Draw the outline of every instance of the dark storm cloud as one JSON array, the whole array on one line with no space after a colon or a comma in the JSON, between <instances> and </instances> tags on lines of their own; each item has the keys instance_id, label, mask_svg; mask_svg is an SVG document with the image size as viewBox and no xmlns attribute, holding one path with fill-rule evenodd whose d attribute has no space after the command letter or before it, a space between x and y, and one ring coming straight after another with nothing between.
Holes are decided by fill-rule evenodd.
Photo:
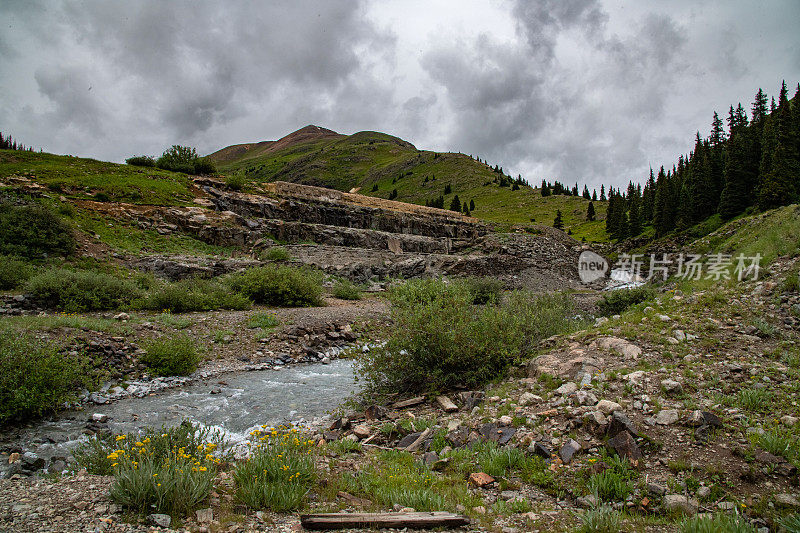
<instances>
[{"instance_id":1,"label":"dark storm cloud","mask_svg":"<svg viewBox=\"0 0 800 533\"><path fill-rule=\"evenodd\" d=\"M623 2L616 0L524 0L489 3L460 2L457 9L445 1L387 0L340 1L306 0L294 2L153 0L131 1L0 1L0 129L27 143L50 150L119 161L134 153L157 154L172 143L192 144L205 153L233 143L277 138L310 122L346 133L369 129L401 136L419 147L476 154L536 182L542 178L620 185L645 176L649 165L669 164L690 148L695 129L707 134L712 112L742 100L746 107L759 85L773 95L783 77L792 85L800 78L800 40L792 22L800 16L800 2L779 0L769 6L738 0L721 3L673 2Z\"/></svg>"},{"instance_id":2,"label":"dark storm cloud","mask_svg":"<svg viewBox=\"0 0 800 533\"><path fill-rule=\"evenodd\" d=\"M520 1L514 10L519 40L512 43L496 43L487 35L478 36L470 45L430 51L422 63L433 79L445 87L458 117L453 139L458 147L507 164L511 169L538 167L545 176L598 184L610 173L620 174L643 160L641 131L619 117L634 117L640 120L657 120L663 113L669 77L681 68L678 61L685 39L672 20L666 17L651 15L644 18L638 31L624 38L607 34L605 27L608 18L597 1L580 0L535 3ZM559 60L558 46L571 46L560 40L566 33L581 46L582 63L578 69Z\"/></svg>"}]
</instances>

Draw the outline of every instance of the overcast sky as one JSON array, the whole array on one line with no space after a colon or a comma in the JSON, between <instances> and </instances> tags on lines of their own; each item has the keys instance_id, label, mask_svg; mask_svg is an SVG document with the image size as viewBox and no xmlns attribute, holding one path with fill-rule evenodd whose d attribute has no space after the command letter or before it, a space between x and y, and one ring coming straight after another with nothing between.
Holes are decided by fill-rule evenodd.
<instances>
[{"instance_id":1,"label":"overcast sky","mask_svg":"<svg viewBox=\"0 0 800 533\"><path fill-rule=\"evenodd\" d=\"M1 0L0 13L0 131L46 151L121 161L133 154L157 155L172 144L190 144L205 154L230 144L275 139L310 123L348 134L366 129L400 136L420 148L476 154L536 183L543 178L596 185L644 179L650 165L670 164L691 148L695 130L707 136L714 109L724 116L729 105L741 101L748 109L759 86L774 96L784 78L793 92L800 77L800 1L608 1L604 0L492 1L232 1L58 1Z\"/></svg>"}]
</instances>

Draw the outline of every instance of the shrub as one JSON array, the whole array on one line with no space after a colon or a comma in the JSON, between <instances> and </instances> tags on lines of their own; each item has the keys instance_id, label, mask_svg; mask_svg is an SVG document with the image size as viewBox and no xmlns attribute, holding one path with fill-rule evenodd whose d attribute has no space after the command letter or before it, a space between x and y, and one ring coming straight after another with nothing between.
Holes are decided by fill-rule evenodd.
<instances>
[{"instance_id":1,"label":"shrub","mask_svg":"<svg viewBox=\"0 0 800 533\"><path fill-rule=\"evenodd\" d=\"M79 271L73 271L62 269L50 269L32 277L26 285L26 289L36 300L48 306L70 312L79 312L114 309L130 302L141 293L132 282L99 272Z\"/></svg>"},{"instance_id":2,"label":"shrub","mask_svg":"<svg viewBox=\"0 0 800 533\"><path fill-rule=\"evenodd\" d=\"M267 265L262 267L252 268L232 276L229 281L231 288L235 291L258 303L271 305L292 307L315 306L321 304L322 286L322 278L320 272L304 268L274 265Z\"/></svg>"},{"instance_id":3,"label":"shrub","mask_svg":"<svg viewBox=\"0 0 800 533\"><path fill-rule=\"evenodd\" d=\"M213 162L212 162L206 158L197 158L193 164L193 168L194 174L201 175L210 175L216 173L216 168Z\"/></svg>"},{"instance_id":4,"label":"shrub","mask_svg":"<svg viewBox=\"0 0 800 533\"><path fill-rule=\"evenodd\" d=\"M295 429L288 430L283 428L271 431L265 429L254 431L251 435L258 443L251 451L251 455L247 460L237 463L233 476L236 486L236 498L247 506L257 509L269 509L275 512L287 512L300 507L316 476L314 461L310 454L314 446L314 441L306 438Z\"/></svg>"},{"instance_id":5,"label":"shrub","mask_svg":"<svg viewBox=\"0 0 800 533\"><path fill-rule=\"evenodd\" d=\"M332 291L334 297L345 300L359 300L362 296L360 288L349 280L339 280L334 283Z\"/></svg>"},{"instance_id":6,"label":"shrub","mask_svg":"<svg viewBox=\"0 0 800 533\"><path fill-rule=\"evenodd\" d=\"M143 156L133 156L125 160L126 164L134 166L149 167L156 167L156 162L154 158L150 156Z\"/></svg>"},{"instance_id":7,"label":"shrub","mask_svg":"<svg viewBox=\"0 0 800 533\"><path fill-rule=\"evenodd\" d=\"M33 270L28 263L12 257L0 255L0 290L5 290L14 289L22 285L28 280L31 275Z\"/></svg>"},{"instance_id":8,"label":"shrub","mask_svg":"<svg viewBox=\"0 0 800 533\"><path fill-rule=\"evenodd\" d=\"M493 278L481 277L468 277L463 280L473 297L473 303L481 305L489 303L494 304L499 302L502 296L502 292L504 287L503 283L499 280Z\"/></svg>"},{"instance_id":9,"label":"shrub","mask_svg":"<svg viewBox=\"0 0 800 533\"><path fill-rule=\"evenodd\" d=\"M174 145L163 152L162 156L156 161L156 166L161 169L190 174L194 171L194 166L198 156L195 149L187 146Z\"/></svg>"},{"instance_id":10,"label":"shrub","mask_svg":"<svg viewBox=\"0 0 800 533\"><path fill-rule=\"evenodd\" d=\"M222 284L214 280L194 279L187 279L172 283L164 284L154 288L146 297L134 303L134 307L159 311L169 310L170 312L177 313L223 309L243 310L250 308L251 302L245 297L239 294L232 293Z\"/></svg>"},{"instance_id":11,"label":"shrub","mask_svg":"<svg viewBox=\"0 0 800 533\"><path fill-rule=\"evenodd\" d=\"M69 255L74 252L76 244L70 225L51 210L38 206L16 206L0 205L0 254L14 255L30 258L35 258L47 255Z\"/></svg>"},{"instance_id":12,"label":"shrub","mask_svg":"<svg viewBox=\"0 0 800 533\"><path fill-rule=\"evenodd\" d=\"M84 356L72 356L60 353L57 346L39 340L29 335L12 330L0 331L0 422L25 419L39 416L56 409L63 404L74 399L76 390L90 385L88 375L88 362Z\"/></svg>"},{"instance_id":13,"label":"shrub","mask_svg":"<svg viewBox=\"0 0 800 533\"><path fill-rule=\"evenodd\" d=\"M262 256L265 260L280 262L289 261L291 258L289 251L285 248L281 246L276 246L267 249Z\"/></svg>"},{"instance_id":14,"label":"shrub","mask_svg":"<svg viewBox=\"0 0 800 533\"><path fill-rule=\"evenodd\" d=\"M246 183L244 175L240 174L231 174L226 177L225 182L227 187L232 190L238 191L243 189Z\"/></svg>"},{"instance_id":15,"label":"shrub","mask_svg":"<svg viewBox=\"0 0 800 533\"><path fill-rule=\"evenodd\" d=\"M522 292L511 293L503 305L477 309L472 305L473 295L463 283L448 283L438 280L413 280L392 290L388 296L392 304L391 315L394 326L388 333L386 343L359 355L356 364L359 380L363 381L365 394L394 391L407 392L432 392L460 387L474 388L502 376L508 366L528 355L538 340L569 330L573 326L570 316L571 304L564 296L536 296Z\"/></svg>"},{"instance_id":16,"label":"shrub","mask_svg":"<svg viewBox=\"0 0 800 533\"><path fill-rule=\"evenodd\" d=\"M621 313L631 306L654 298L655 292L652 288L646 287L638 287L640 288L615 290L605 294L602 299L597 304L601 315L608 316Z\"/></svg>"},{"instance_id":17,"label":"shrub","mask_svg":"<svg viewBox=\"0 0 800 533\"><path fill-rule=\"evenodd\" d=\"M190 337L180 335L172 337L164 337L148 342L145 346L146 353L140 357L140 361L146 365L157 374L166 376L181 375L188 375L195 371L201 359L194 340Z\"/></svg>"}]
</instances>

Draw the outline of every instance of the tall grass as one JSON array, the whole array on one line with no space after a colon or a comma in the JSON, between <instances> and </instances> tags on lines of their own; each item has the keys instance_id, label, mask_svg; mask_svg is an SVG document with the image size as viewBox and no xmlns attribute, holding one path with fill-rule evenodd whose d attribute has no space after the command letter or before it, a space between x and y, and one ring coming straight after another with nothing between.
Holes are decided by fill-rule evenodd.
<instances>
[{"instance_id":1,"label":"tall grass","mask_svg":"<svg viewBox=\"0 0 800 533\"><path fill-rule=\"evenodd\" d=\"M70 312L79 312L114 309L127 304L140 295L141 291L130 281L106 273L87 271L74 271L54 268L40 273L31 278L26 285L26 290L32 295L34 299L46 306Z\"/></svg>"}]
</instances>

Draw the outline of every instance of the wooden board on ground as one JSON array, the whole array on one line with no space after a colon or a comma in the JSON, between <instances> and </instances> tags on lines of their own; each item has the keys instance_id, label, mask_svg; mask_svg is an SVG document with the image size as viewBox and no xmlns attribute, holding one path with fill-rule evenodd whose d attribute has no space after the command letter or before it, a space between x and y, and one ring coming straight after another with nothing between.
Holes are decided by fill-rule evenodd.
<instances>
[{"instance_id":1,"label":"wooden board on ground","mask_svg":"<svg viewBox=\"0 0 800 533\"><path fill-rule=\"evenodd\" d=\"M301 524L304 528L312 530L328 530L358 527L385 528L414 528L457 527L469 525L470 521L467 517L447 512L416 512L404 513L394 512L392 513L336 513L301 515Z\"/></svg>"},{"instance_id":2,"label":"wooden board on ground","mask_svg":"<svg viewBox=\"0 0 800 533\"><path fill-rule=\"evenodd\" d=\"M391 406L396 409L400 409L415 406L420 404L425 401L425 396L419 396L410 399L397 402Z\"/></svg>"}]
</instances>

